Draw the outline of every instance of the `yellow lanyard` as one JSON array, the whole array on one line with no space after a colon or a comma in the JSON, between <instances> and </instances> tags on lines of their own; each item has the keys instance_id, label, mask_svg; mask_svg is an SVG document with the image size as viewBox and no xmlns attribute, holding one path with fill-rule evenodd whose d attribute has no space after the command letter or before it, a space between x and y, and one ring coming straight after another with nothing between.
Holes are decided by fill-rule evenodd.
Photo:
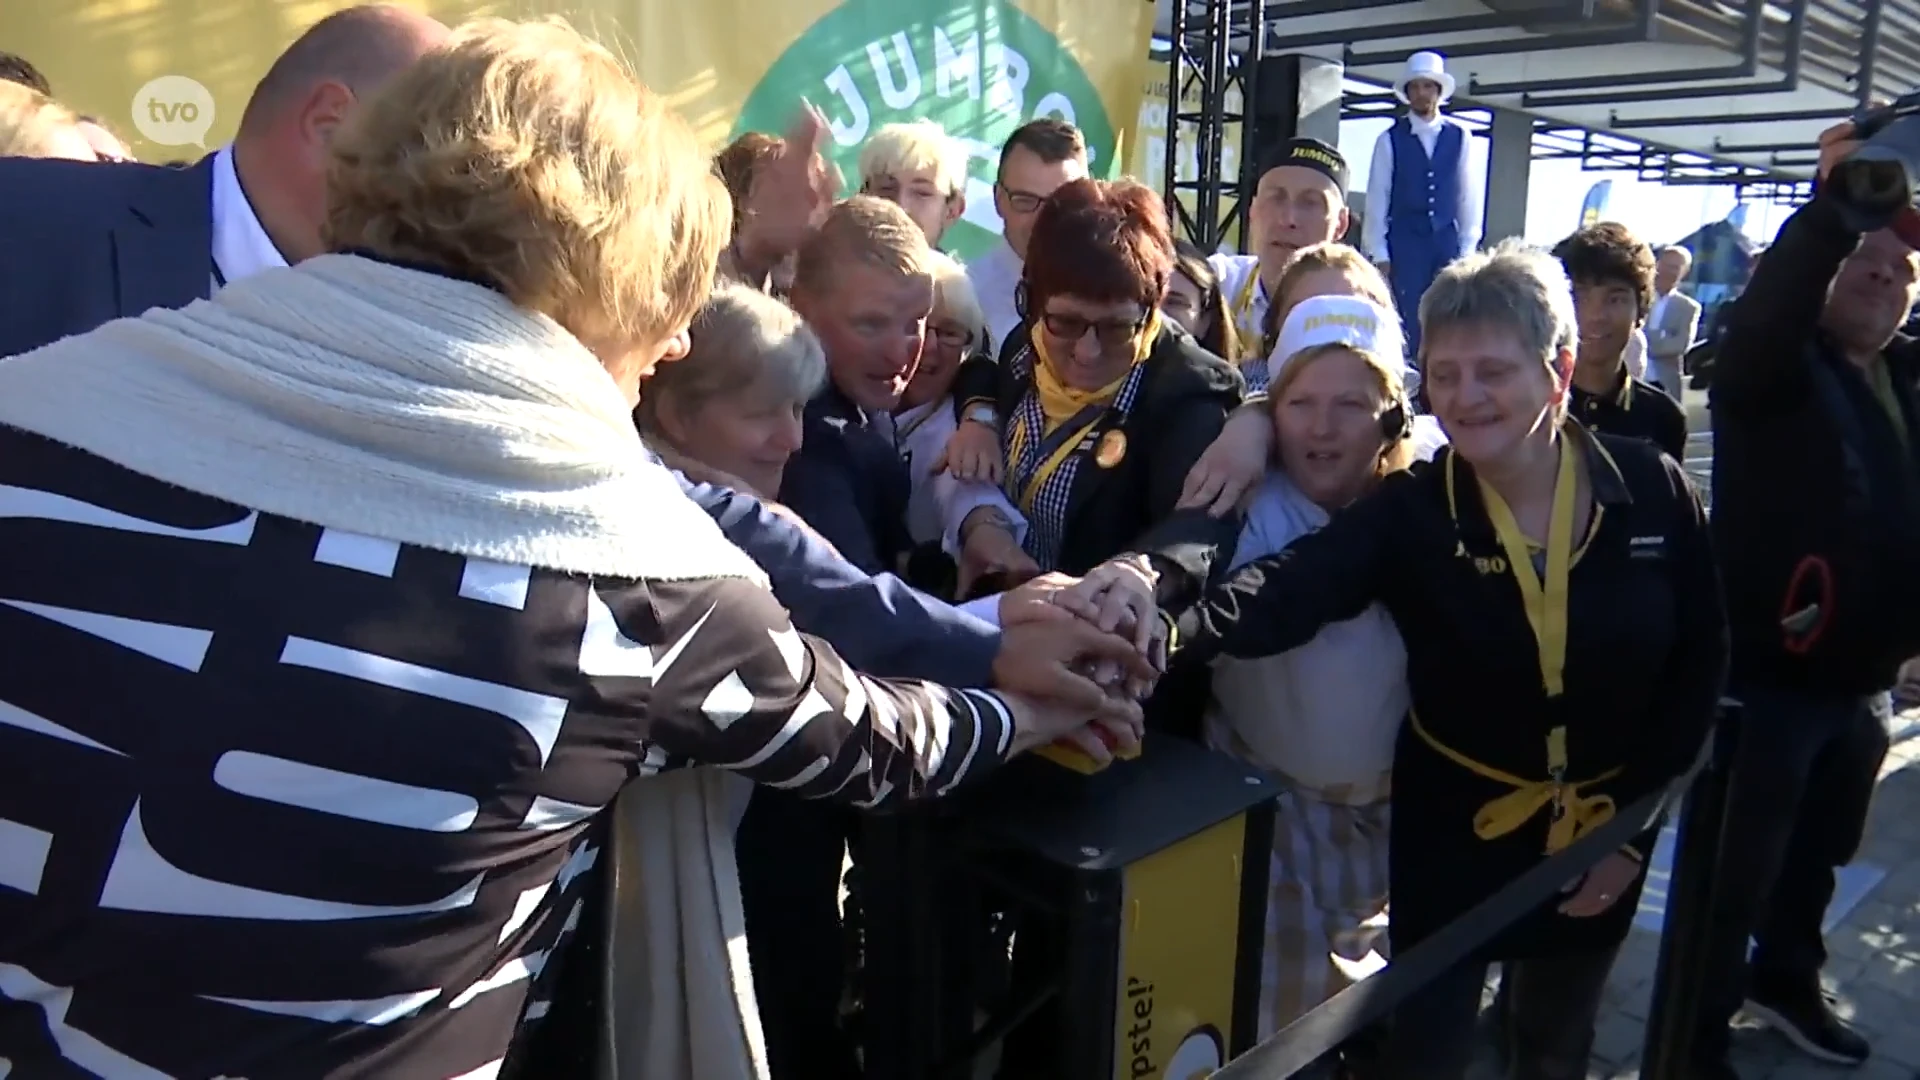
<instances>
[{"instance_id":1,"label":"yellow lanyard","mask_svg":"<svg viewBox=\"0 0 1920 1080\"><path fill-rule=\"evenodd\" d=\"M1085 433L1098 419L1097 414L1082 430L1066 434L1059 444L1035 469L1024 484L1019 484L1012 493L1023 514L1033 518L1035 500L1042 486L1050 479L1081 444ZM1017 461L1024 448L1028 432L1025 422L1016 422L1015 434L1010 446L1009 461ZM1014 480L1009 469L1008 481Z\"/></svg>"},{"instance_id":2,"label":"yellow lanyard","mask_svg":"<svg viewBox=\"0 0 1920 1080\"><path fill-rule=\"evenodd\" d=\"M1564 778L1566 763L1566 728L1557 727L1548 735L1549 781L1531 781L1481 763L1440 742L1423 724L1416 710L1408 715L1415 735L1447 760L1483 778L1513 789L1508 793L1487 802L1476 811L1473 822L1474 833L1482 840L1494 840L1514 832L1545 808L1552 811L1545 851L1550 854L1563 849L1581 836L1612 819L1617 809L1614 800L1606 794L1587 794L1584 789L1617 778L1623 770L1617 767L1581 782L1567 782Z\"/></svg>"},{"instance_id":3,"label":"yellow lanyard","mask_svg":"<svg viewBox=\"0 0 1920 1080\"><path fill-rule=\"evenodd\" d=\"M1536 641L1539 669L1549 699L1563 695L1568 632L1569 581L1574 552L1573 534L1578 480L1573 435L1563 432L1547 540L1544 585L1534 567L1527 542L1506 502L1484 480L1480 484L1482 499L1518 585ZM1615 816L1614 799L1604 794L1587 794L1584 789L1613 779L1623 772L1618 766L1584 781L1568 781L1568 734L1564 724L1553 727L1546 737L1547 781L1530 781L1478 762L1441 743L1421 722L1416 712L1411 717L1413 730L1429 746L1456 765L1514 790L1486 803L1475 813L1474 828L1477 836L1488 841L1513 832L1543 809L1552 811L1545 851L1554 853ZM1450 458L1448 480L1451 485L1454 460Z\"/></svg>"},{"instance_id":4,"label":"yellow lanyard","mask_svg":"<svg viewBox=\"0 0 1920 1080\"><path fill-rule=\"evenodd\" d=\"M1480 491L1490 519L1518 585L1536 641L1540 671L1547 696L1554 699L1562 695L1568 633L1569 578L1572 561L1577 476L1574 450L1567 433L1560 436L1560 455L1546 546L1544 586L1534 567L1527 541L1509 507L1495 490L1481 480Z\"/></svg>"}]
</instances>

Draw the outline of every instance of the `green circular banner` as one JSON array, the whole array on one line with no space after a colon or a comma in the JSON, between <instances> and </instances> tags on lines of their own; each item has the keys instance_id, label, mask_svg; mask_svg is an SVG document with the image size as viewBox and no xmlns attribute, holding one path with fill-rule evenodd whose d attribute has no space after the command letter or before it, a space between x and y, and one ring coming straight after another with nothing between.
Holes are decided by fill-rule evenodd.
<instances>
[{"instance_id":1,"label":"green circular banner","mask_svg":"<svg viewBox=\"0 0 1920 1080\"><path fill-rule=\"evenodd\" d=\"M931 118L968 145L971 155L965 215L946 236L941 246L964 260L996 243L1001 225L993 207L992 186L1001 143L1020 125L1039 116L1055 116L1075 122L1087 139L1094 175L1109 176L1116 135L1100 96L1085 71L1054 34L1008 0L845 0L806 30L765 73L748 98L733 133L783 131L803 98L820 108L831 124L832 155L850 184L857 184L857 155L866 139L885 124Z\"/></svg>"}]
</instances>

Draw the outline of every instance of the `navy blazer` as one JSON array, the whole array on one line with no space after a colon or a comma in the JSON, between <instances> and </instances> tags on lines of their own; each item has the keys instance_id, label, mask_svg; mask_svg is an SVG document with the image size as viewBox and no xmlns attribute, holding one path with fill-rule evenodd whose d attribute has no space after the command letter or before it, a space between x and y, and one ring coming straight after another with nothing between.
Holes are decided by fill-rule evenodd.
<instances>
[{"instance_id":1,"label":"navy blazer","mask_svg":"<svg viewBox=\"0 0 1920 1080\"><path fill-rule=\"evenodd\" d=\"M794 511L853 564L874 575L899 570L904 557L913 546L905 519L911 492L911 476L892 439L872 426L860 410L830 383L805 407L802 446L788 461L778 494L778 500Z\"/></svg>"},{"instance_id":2,"label":"navy blazer","mask_svg":"<svg viewBox=\"0 0 1920 1080\"><path fill-rule=\"evenodd\" d=\"M154 307L180 307L209 294L212 276L212 156L188 168L166 168L133 163L87 163L46 159L0 158L0 255L0 357L15 355L121 317L134 316Z\"/></svg>"},{"instance_id":3,"label":"navy blazer","mask_svg":"<svg viewBox=\"0 0 1920 1080\"><path fill-rule=\"evenodd\" d=\"M212 281L212 155L187 168L165 168L132 163L83 163L49 159L0 158L0 334L0 357L12 356L156 307L181 307L210 293ZM767 572L775 593L801 630L830 641L857 669L884 677L921 677L956 686L986 686L1000 641L997 628L915 591L891 575L870 577L804 531L766 510L756 498L680 479L688 495L718 522L726 536Z\"/></svg>"}]
</instances>

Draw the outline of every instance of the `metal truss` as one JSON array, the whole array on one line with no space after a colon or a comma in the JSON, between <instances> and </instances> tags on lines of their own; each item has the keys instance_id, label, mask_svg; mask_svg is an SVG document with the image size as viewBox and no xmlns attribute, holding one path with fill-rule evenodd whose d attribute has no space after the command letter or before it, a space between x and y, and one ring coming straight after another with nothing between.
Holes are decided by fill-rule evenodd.
<instances>
[{"instance_id":1,"label":"metal truss","mask_svg":"<svg viewBox=\"0 0 1920 1080\"><path fill-rule=\"evenodd\" d=\"M1268 0L1173 0L1167 37L1154 43L1168 65L1168 118L1166 126L1165 200L1176 231L1206 251L1214 251L1229 237L1236 236L1243 252L1248 241L1244 217L1256 179L1253 122L1258 105L1258 72L1265 53L1264 34L1255 31L1267 25ZM1231 126L1239 128L1241 152L1233 176L1223 175L1222 162ZM1191 149L1197 166L1192 176L1184 178L1180 167Z\"/></svg>"}]
</instances>

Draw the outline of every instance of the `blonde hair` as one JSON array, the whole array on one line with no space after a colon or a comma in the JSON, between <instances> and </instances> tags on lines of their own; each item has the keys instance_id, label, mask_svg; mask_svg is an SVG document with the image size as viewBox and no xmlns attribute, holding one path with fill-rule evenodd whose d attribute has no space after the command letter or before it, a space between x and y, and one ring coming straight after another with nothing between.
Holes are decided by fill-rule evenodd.
<instances>
[{"instance_id":1,"label":"blonde hair","mask_svg":"<svg viewBox=\"0 0 1920 1080\"><path fill-rule=\"evenodd\" d=\"M1262 328L1263 344L1262 355L1271 355L1286 317L1296 302L1287 299L1306 277L1324 271L1337 272L1355 289L1355 293L1390 313L1398 314L1391 287L1379 270L1356 249L1344 243L1334 241L1310 246L1299 250L1283 271L1263 319Z\"/></svg>"},{"instance_id":2,"label":"blonde hair","mask_svg":"<svg viewBox=\"0 0 1920 1080\"><path fill-rule=\"evenodd\" d=\"M827 293L845 265L859 263L909 276L930 274L933 251L920 227L896 204L873 196L857 195L833 206L818 229L804 243L797 254L793 288L794 292Z\"/></svg>"},{"instance_id":3,"label":"blonde hair","mask_svg":"<svg viewBox=\"0 0 1920 1080\"><path fill-rule=\"evenodd\" d=\"M1269 399L1277 409L1286 391L1305 369L1321 358L1338 353L1347 353L1358 357L1374 376L1381 416L1397 406L1403 409L1408 407L1405 381L1399 366L1371 351L1336 342L1304 348L1288 360L1277 378L1268 388ZM1413 439L1403 437L1385 445L1376 462L1375 478L1409 468L1419 456Z\"/></svg>"},{"instance_id":4,"label":"blonde hair","mask_svg":"<svg viewBox=\"0 0 1920 1080\"><path fill-rule=\"evenodd\" d=\"M816 336L786 304L758 290L732 282L720 284L691 322L689 353L680 360L658 366L641 385L641 399L634 417L642 433L650 438L666 438L659 419L663 409L688 417L714 399L765 387L776 400L803 403L813 397L825 382L827 369L823 347Z\"/></svg>"},{"instance_id":5,"label":"blonde hair","mask_svg":"<svg viewBox=\"0 0 1920 1080\"><path fill-rule=\"evenodd\" d=\"M936 310L944 309L950 318L966 327L972 336L971 348L977 349L987 342L990 332L983 309L978 300L977 293L963 266L956 259L934 250L930 254L929 267L935 286Z\"/></svg>"},{"instance_id":6,"label":"blonde hair","mask_svg":"<svg viewBox=\"0 0 1920 1080\"><path fill-rule=\"evenodd\" d=\"M55 155L55 139L61 131L70 129L79 134L79 117L69 109L38 90L14 82L0 81L0 157L46 157Z\"/></svg>"},{"instance_id":7,"label":"blonde hair","mask_svg":"<svg viewBox=\"0 0 1920 1080\"><path fill-rule=\"evenodd\" d=\"M943 195L949 198L963 191L967 176L970 156L967 147L935 121L923 119L910 122L885 125L872 135L862 147L857 163L862 185L878 178L930 169Z\"/></svg>"},{"instance_id":8,"label":"blonde hair","mask_svg":"<svg viewBox=\"0 0 1920 1080\"><path fill-rule=\"evenodd\" d=\"M484 279L522 308L550 316L589 346L626 347L660 341L684 327L711 291L717 257L730 238L730 200L690 127L659 97L635 80L613 54L558 20L525 22L483 18L464 25L442 46L402 72L362 107L333 144L325 234L332 250L359 248Z\"/></svg>"}]
</instances>

